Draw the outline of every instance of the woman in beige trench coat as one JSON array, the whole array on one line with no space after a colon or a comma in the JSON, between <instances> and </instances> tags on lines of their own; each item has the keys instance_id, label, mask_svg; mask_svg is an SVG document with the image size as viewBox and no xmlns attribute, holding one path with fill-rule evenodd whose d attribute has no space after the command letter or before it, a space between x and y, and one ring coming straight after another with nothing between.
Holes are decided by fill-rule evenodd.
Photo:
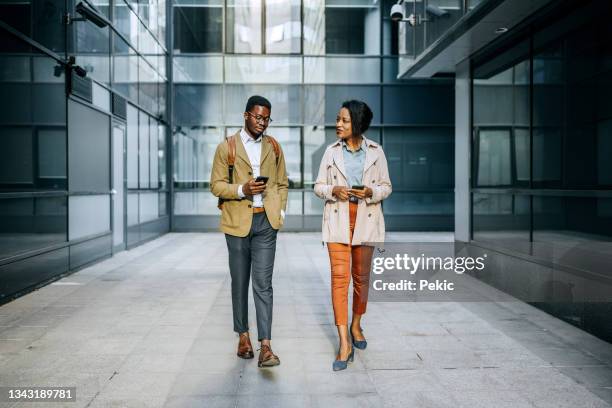
<instances>
[{"instance_id":1,"label":"woman in beige trench coat","mask_svg":"<svg viewBox=\"0 0 612 408\"><path fill-rule=\"evenodd\" d=\"M354 347L365 350L367 343L362 331L361 318L366 311L369 285L369 276L373 247L367 243L384 242L385 227L381 201L388 197L392 190L386 158L381 146L365 137L364 133L369 127L373 114L365 102L352 100L343 103L336 120L336 134L339 140L327 147L322 159L314 188L315 194L325 201L322 228L323 241L327 243L331 269L331 287L334 315L340 341L339 350L332 367L334 371L346 369L348 362L353 360ZM351 341L349 341L348 318L348 288L352 275L353 281L353 312L350 330Z\"/></svg>"}]
</instances>

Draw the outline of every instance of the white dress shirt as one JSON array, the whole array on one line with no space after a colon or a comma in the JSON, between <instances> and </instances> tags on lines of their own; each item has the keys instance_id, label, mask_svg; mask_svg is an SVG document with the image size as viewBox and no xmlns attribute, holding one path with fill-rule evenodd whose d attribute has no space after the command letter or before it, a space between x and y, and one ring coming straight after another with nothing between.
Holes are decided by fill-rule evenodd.
<instances>
[{"instance_id":1,"label":"white dress shirt","mask_svg":"<svg viewBox=\"0 0 612 408\"><path fill-rule=\"evenodd\" d=\"M257 139L253 139L243 127L240 132L240 136L248 156L253 172L253 177L256 178L260 175L261 143L263 136L259 136ZM262 194L253 195L253 207L264 207ZM242 184L238 188L238 195L242 198L246 197L242 190Z\"/></svg>"},{"instance_id":2,"label":"white dress shirt","mask_svg":"<svg viewBox=\"0 0 612 408\"><path fill-rule=\"evenodd\" d=\"M254 139L248 134L244 128L240 132L240 136L250 161L253 172L253 177L257 178L260 174L261 147L262 143L263 135L255 139ZM253 195L253 207L264 207L262 194ZM238 190L238 194L240 198L246 197L242 190L242 185L239 185ZM281 216L283 220L285 217L285 211L281 208Z\"/></svg>"}]
</instances>

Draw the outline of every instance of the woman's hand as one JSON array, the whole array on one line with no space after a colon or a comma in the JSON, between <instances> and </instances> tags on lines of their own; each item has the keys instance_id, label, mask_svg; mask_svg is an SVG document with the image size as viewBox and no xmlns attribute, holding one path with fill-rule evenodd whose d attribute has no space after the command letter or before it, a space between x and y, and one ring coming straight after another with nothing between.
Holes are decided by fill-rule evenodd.
<instances>
[{"instance_id":1,"label":"woman's hand","mask_svg":"<svg viewBox=\"0 0 612 408\"><path fill-rule=\"evenodd\" d=\"M372 189L368 187L363 188L365 189L348 189L348 194L356 197L360 199L363 199L372 197L373 193Z\"/></svg>"},{"instance_id":2,"label":"woman's hand","mask_svg":"<svg viewBox=\"0 0 612 408\"><path fill-rule=\"evenodd\" d=\"M348 191L350 190L346 187L342 186L334 186L332 190L332 194L336 197L341 200L348 200L349 196Z\"/></svg>"}]
</instances>

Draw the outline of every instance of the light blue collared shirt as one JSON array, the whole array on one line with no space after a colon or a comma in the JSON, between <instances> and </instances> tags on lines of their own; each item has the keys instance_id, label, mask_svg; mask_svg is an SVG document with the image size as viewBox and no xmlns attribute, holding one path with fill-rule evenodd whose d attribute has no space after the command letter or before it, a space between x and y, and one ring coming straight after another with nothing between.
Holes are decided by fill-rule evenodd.
<instances>
[{"instance_id":1,"label":"light blue collared shirt","mask_svg":"<svg viewBox=\"0 0 612 408\"><path fill-rule=\"evenodd\" d=\"M366 154L366 146L365 139L362 137L362 142L358 150L352 152L348 147L345 141L342 141L342 147L344 164L346 172L347 180L349 186L359 185L363 184L362 180Z\"/></svg>"}]
</instances>

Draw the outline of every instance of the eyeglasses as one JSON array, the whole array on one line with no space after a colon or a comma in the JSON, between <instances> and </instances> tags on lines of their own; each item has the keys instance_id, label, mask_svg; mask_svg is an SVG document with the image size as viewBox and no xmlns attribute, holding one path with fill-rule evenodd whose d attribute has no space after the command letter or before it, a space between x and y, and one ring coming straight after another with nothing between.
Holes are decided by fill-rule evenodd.
<instances>
[{"instance_id":1,"label":"eyeglasses","mask_svg":"<svg viewBox=\"0 0 612 408\"><path fill-rule=\"evenodd\" d=\"M258 123L260 122L264 124L268 124L274 121L269 117L264 117L260 115L255 115L252 113L248 111L246 113L250 116L254 118Z\"/></svg>"}]
</instances>

